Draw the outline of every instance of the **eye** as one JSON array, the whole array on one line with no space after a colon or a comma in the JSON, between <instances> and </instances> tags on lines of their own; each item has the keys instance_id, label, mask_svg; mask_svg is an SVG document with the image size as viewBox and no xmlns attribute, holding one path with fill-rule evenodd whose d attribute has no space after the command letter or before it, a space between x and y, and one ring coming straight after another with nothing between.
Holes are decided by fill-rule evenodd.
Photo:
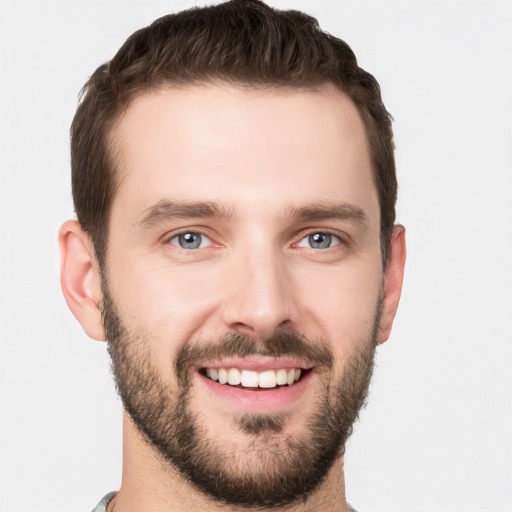
<instances>
[{"instance_id":1,"label":"eye","mask_svg":"<svg viewBox=\"0 0 512 512\"><path fill-rule=\"evenodd\" d=\"M341 239L335 235L329 233L319 232L315 232L317 233L312 233L300 240L297 246L300 247L307 247L315 249L327 249L335 246L341 244Z\"/></svg>"},{"instance_id":2,"label":"eye","mask_svg":"<svg viewBox=\"0 0 512 512\"><path fill-rule=\"evenodd\" d=\"M194 232L185 232L174 236L170 239L170 243L183 249L189 250L196 249L204 248L210 245L211 241L206 235L200 233Z\"/></svg>"}]
</instances>

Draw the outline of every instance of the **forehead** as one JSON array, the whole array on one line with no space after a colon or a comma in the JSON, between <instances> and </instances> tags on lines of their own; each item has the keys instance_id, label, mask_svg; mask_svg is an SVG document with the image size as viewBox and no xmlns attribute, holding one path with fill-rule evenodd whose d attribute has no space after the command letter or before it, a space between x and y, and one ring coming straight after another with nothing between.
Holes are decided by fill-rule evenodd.
<instances>
[{"instance_id":1,"label":"forehead","mask_svg":"<svg viewBox=\"0 0 512 512\"><path fill-rule=\"evenodd\" d=\"M347 201L364 209L370 218L378 215L378 201L373 180L367 140L363 123L352 101L333 87L327 86L314 90L282 88L252 89L222 84L207 84L182 87L168 87L142 94L135 98L115 126L111 135L120 184L112 208L112 216L120 208L127 214L135 216L160 200L213 201L231 205L236 209L246 207L254 212L263 209L269 214L283 208L312 202Z\"/></svg>"}]
</instances>

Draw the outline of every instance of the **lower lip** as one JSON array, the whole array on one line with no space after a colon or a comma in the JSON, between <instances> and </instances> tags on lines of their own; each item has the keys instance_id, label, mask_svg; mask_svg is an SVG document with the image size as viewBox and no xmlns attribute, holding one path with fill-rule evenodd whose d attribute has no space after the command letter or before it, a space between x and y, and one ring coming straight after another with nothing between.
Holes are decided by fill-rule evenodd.
<instances>
[{"instance_id":1,"label":"lower lip","mask_svg":"<svg viewBox=\"0 0 512 512\"><path fill-rule=\"evenodd\" d=\"M226 402L238 410L249 412L263 412L279 410L291 405L298 400L304 393L314 375L313 371L309 371L296 383L289 386L283 386L272 389L265 389L251 390L219 383L203 376L198 371L196 374L200 381L208 390L212 395Z\"/></svg>"}]
</instances>

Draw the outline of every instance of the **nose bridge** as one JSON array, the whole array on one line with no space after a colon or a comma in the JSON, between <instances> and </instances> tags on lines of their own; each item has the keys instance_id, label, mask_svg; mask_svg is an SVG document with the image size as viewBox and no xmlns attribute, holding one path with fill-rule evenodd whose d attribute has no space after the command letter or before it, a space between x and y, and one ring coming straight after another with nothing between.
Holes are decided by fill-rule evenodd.
<instances>
[{"instance_id":1,"label":"nose bridge","mask_svg":"<svg viewBox=\"0 0 512 512\"><path fill-rule=\"evenodd\" d=\"M293 299L291 295L291 285L289 281L282 252L269 240L260 239L256 241L254 237L252 242L237 252L230 277L231 284L225 311L225 321L231 329L251 335L261 337L269 337L277 328L293 323Z\"/></svg>"}]
</instances>

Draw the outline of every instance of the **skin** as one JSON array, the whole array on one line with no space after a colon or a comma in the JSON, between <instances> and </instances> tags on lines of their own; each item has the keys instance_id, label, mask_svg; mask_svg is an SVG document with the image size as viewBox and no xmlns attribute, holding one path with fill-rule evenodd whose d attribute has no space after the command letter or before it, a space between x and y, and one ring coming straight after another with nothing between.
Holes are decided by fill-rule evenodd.
<instances>
[{"instance_id":1,"label":"skin","mask_svg":"<svg viewBox=\"0 0 512 512\"><path fill-rule=\"evenodd\" d=\"M112 207L107 258L109 289L120 315L131 330L144 333L151 338L152 363L170 389L176 384L172 366L177 350L190 339L213 339L236 331L262 341L280 330L294 330L307 337L327 341L336 358L332 378L341 376L348 360L372 328L379 296L383 298L378 343L388 338L399 301L405 261L405 234L402 226L395 226L391 242L389 263L384 273L380 251L380 214L363 123L352 101L329 85L313 91L293 89L249 90L226 85L209 85L166 88L136 97L112 132L121 179ZM208 501L159 458L125 414L123 480L113 506L119 511L237 510ZM106 339L98 307L102 299L99 271L90 240L75 221L69 221L61 227L62 286L68 304L88 335L97 340ZM194 393L192 407L206 418L208 435L225 451L248 445L248 435L233 426L237 408L208 393ZM319 489L305 502L286 510L346 511L342 458L333 467ZM285 407L289 419L279 437L301 435L305 418L314 413L320 384L314 373L301 397ZM176 216L176 203L216 203L222 216ZM180 249L176 235L182 232L204 233L203 246L194 250ZM333 245L325 250L310 247L308 235L320 232L333 234ZM155 205L172 204L174 216L155 214Z\"/></svg>"}]
</instances>

